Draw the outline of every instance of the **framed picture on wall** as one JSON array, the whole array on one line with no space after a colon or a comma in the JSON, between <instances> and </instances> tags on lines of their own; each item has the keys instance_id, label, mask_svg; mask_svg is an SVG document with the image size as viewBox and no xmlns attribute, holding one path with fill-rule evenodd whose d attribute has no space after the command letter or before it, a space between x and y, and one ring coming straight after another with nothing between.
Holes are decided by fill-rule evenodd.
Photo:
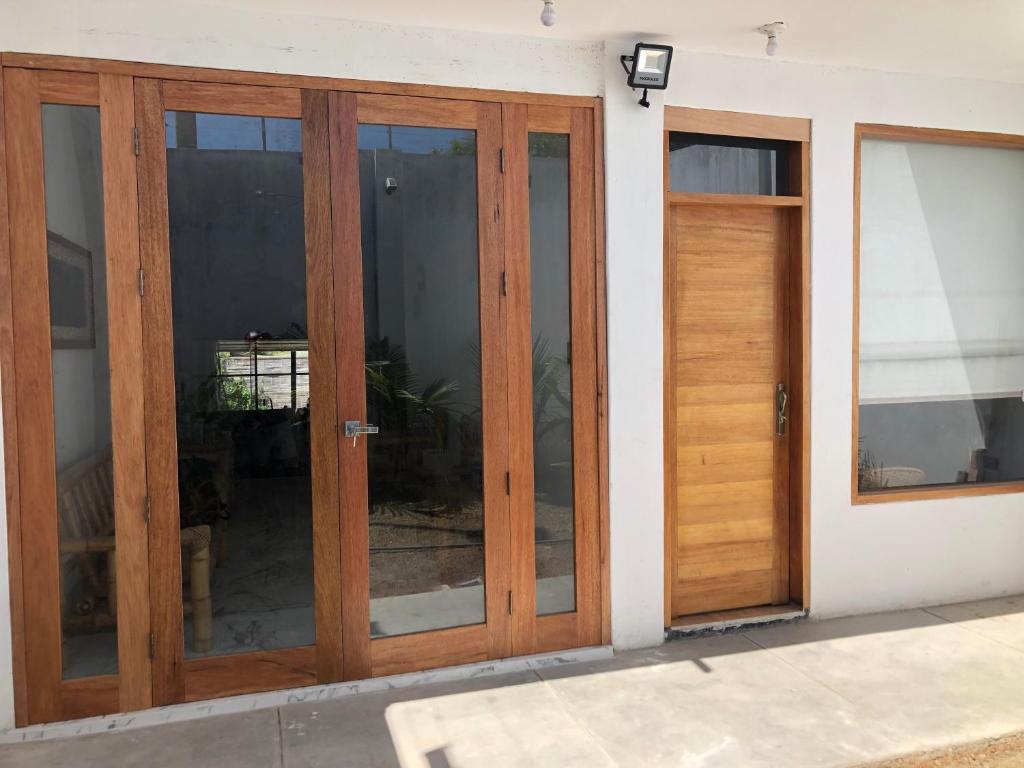
<instances>
[{"instance_id":1,"label":"framed picture on wall","mask_svg":"<svg viewBox=\"0 0 1024 768\"><path fill-rule=\"evenodd\" d=\"M52 232L47 231L47 244L52 347L56 349L90 349L95 347L95 328L92 255L90 251Z\"/></svg>"}]
</instances>

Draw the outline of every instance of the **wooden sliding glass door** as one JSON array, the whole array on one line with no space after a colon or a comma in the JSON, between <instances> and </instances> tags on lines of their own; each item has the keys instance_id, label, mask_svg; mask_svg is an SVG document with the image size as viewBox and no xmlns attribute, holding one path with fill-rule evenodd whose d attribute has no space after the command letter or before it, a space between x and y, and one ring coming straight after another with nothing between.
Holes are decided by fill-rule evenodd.
<instances>
[{"instance_id":1,"label":"wooden sliding glass door","mask_svg":"<svg viewBox=\"0 0 1024 768\"><path fill-rule=\"evenodd\" d=\"M603 611L600 547L598 205L594 107L334 91L286 83L219 83L169 77L71 73L7 68L2 81L11 253L15 401L19 499L11 527L21 566L14 587L20 722L40 722L253 692L369 677L600 643Z\"/></svg>"}]
</instances>

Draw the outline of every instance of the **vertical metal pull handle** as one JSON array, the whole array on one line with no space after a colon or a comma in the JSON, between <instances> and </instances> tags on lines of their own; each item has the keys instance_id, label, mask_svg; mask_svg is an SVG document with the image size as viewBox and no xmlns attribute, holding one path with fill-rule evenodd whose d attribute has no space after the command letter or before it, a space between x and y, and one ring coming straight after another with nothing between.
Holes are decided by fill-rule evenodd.
<instances>
[{"instance_id":1,"label":"vertical metal pull handle","mask_svg":"<svg viewBox=\"0 0 1024 768\"><path fill-rule=\"evenodd\" d=\"M786 427L787 417L785 412L788 402L788 395L784 384L778 383L776 389L776 434L780 436L784 435Z\"/></svg>"}]
</instances>

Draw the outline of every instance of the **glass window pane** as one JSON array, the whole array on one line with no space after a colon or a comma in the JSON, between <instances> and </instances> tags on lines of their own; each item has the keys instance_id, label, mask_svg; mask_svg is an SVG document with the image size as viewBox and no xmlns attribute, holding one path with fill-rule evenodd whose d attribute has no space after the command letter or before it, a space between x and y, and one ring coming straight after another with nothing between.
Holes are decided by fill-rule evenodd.
<instances>
[{"instance_id":1,"label":"glass window pane","mask_svg":"<svg viewBox=\"0 0 1024 768\"><path fill-rule=\"evenodd\" d=\"M529 168L532 362L533 376L533 418L537 609L539 615L575 611L575 568L572 439L570 289L569 136L563 134L529 133Z\"/></svg>"},{"instance_id":2,"label":"glass window pane","mask_svg":"<svg viewBox=\"0 0 1024 768\"><path fill-rule=\"evenodd\" d=\"M769 195L788 195L787 142L678 132L670 132L669 151L670 191L675 192Z\"/></svg>"},{"instance_id":3,"label":"glass window pane","mask_svg":"<svg viewBox=\"0 0 1024 768\"><path fill-rule=\"evenodd\" d=\"M864 140L861 149L860 323L858 476L860 490L1024 479L1024 238L1024 151L900 141Z\"/></svg>"},{"instance_id":4,"label":"glass window pane","mask_svg":"<svg viewBox=\"0 0 1024 768\"><path fill-rule=\"evenodd\" d=\"M186 658L302 646L315 642L308 392L308 374L303 394L292 371L292 351L308 351L302 156L298 140L290 144L281 137L301 135L300 120L170 112L167 157L175 382L177 393L180 523L182 529Z\"/></svg>"},{"instance_id":5,"label":"glass window pane","mask_svg":"<svg viewBox=\"0 0 1024 768\"><path fill-rule=\"evenodd\" d=\"M368 439L371 631L374 638L484 622L484 557L479 289L475 136L474 131L361 124L358 138L359 146L368 422L381 429Z\"/></svg>"},{"instance_id":6,"label":"glass window pane","mask_svg":"<svg viewBox=\"0 0 1024 768\"><path fill-rule=\"evenodd\" d=\"M114 514L111 439L111 416L101 155L98 108L85 106L43 105L42 116L54 411L58 498L63 678L117 673L116 588L114 581Z\"/></svg>"}]
</instances>

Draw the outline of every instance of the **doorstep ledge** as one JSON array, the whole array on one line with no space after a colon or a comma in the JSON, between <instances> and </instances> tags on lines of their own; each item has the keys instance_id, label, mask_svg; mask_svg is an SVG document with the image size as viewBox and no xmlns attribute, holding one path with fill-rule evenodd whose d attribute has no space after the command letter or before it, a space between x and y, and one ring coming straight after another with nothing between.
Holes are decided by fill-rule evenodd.
<instances>
[{"instance_id":1,"label":"doorstep ledge","mask_svg":"<svg viewBox=\"0 0 1024 768\"><path fill-rule=\"evenodd\" d=\"M603 645L487 661L382 677L242 695L217 699L171 705L131 712L16 728L0 733L0 743L18 743L122 731L227 714L271 708L299 702L327 701L354 695L442 682L448 682L541 669L612 658L613 652L611 645Z\"/></svg>"}]
</instances>

